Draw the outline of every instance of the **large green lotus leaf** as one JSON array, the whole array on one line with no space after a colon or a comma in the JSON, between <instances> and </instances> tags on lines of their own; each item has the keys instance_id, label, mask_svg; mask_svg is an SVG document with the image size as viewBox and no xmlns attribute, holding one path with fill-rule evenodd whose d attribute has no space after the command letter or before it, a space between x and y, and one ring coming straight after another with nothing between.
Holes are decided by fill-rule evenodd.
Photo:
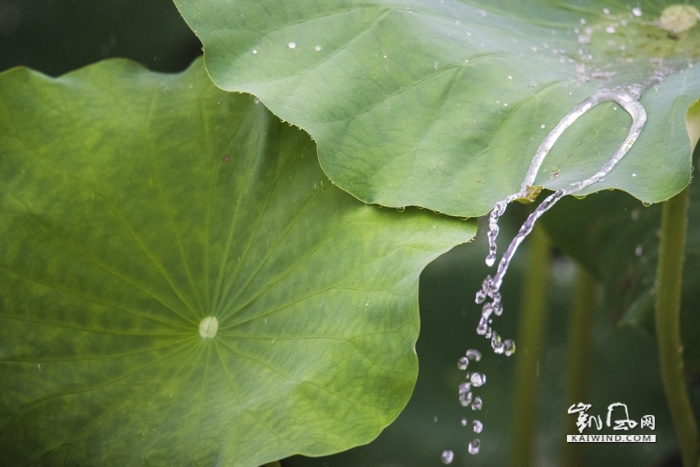
<instances>
[{"instance_id":1,"label":"large green lotus leaf","mask_svg":"<svg viewBox=\"0 0 700 467\"><path fill-rule=\"evenodd\" d=\"M541 219L555 244L582 264L599 279L603 287L606 308L620 324L630 325L654 333L654 308L659 241L658 235L661 223L661 205L646 207L626 194L616 192L605 192L586 197L582 200L568 199L563 200ZM690 186L690 199L681 306L682 332L686 370L700 373L700 285L700 184L693 182Z\"/></svg>"},{"instance_id":2,"label":"large green lotus leaf","mask_svg":"<svg viewBox=\"0 0 700 467\"><path fill-rule=\"evenodd\" d=\"M0 465L138 465L159 466L194 465L254 466L295 453L322 455L370 441L399 414L411 394L418 368L414 348L419 326L417 286L420 270L437 255L475 235L475 224L415 210L398 211L365 205L331 184L319 167L314 144L306 133L280 122L251 96L224 93L211 84L200 61L180 75L154 74L129 61L107 61L55 79L21 68L0 75L0 372Z\"/></svg>"},{"instance_id":3,"label":"large green lotus leaf","mask_svg":"<svg viewBox=\"0 0 700 467\"><path fill-rule=\"evenodd\" d=\"M392 206L419 205L456 216L484 215L499 200L517 191L540 142L565 114L598 90L636 84L648 89L641 99L650 117L642 136L618 168L586 192L612 187L622 189L647 202L661 201L680 191L690 179L690 150L682 121L688 105L700 95L700 74L686 67L700 60L700 26L676 34L660 28L657 21L666 1L644 6L640 17L624 2L587 1L489 1L345 0L313 1L239 0L232 2L213 0L174 0L187 22L204 44L206 69L219 88L254 93L277 115L307 130L317 142L321 164L333 182L362 200ZM611 157L626 135L632 119L614 104L601 105L575 123L544 164L536 183L552 189L589 177ZM659 149L664 148L664 160L659 159Z\"/></svg>"}]
</instances>

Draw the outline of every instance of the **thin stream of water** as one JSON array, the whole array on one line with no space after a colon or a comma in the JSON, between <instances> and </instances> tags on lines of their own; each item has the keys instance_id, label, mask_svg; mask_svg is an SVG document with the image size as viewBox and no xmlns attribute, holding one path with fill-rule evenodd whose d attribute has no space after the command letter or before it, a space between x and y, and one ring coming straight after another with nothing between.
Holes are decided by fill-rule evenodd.
<instances>
[{"instance_id":1,"label":"thin stream of water","mask_svg":"<svg viewBox=\"0 0 700 467\"><path fill-rule=\"evenodd\" d=\"M498 220L504 213L508 203L516 199L527 197L530 191L544 159L562 133L581 116L600 103L611 101L616 102L631 115L633 121L626 138L608 162L594 175L582 181L573 183L563 189L558 190L546 198L522 225L518 233L507 248L500 261L494 278L487 276L476 296L476 303L483 303L488 297L492 301L483 305L481 318L477 327L477 333L491 339L491 344L495 353L504 353L508 355L514 353L514 344L512 340L503 340L489 325L491 314L501 315L502 311L500 288L511 261L518 247L532 230L537 220L564 196L578 192L589 186L602 180L628 152L640 134L646 121L646 111L638 101L640 94L640 88L631 88L626 91L599 91L573 109L556 125L539 146L518 192L510 195L497 203L489 216L489 230L488 234L489 252L485 261L489 267L495 263L497 249L496 240L499 231Z\"/></svg>"},{"instance_id":2,"label":"thin stream of water","mask_svg":"<svg viewBox=\"0 0 700 467\"><path fill-rule=\"evenodd\" d=\"M558 190L546 198L528 217L502 256L494 278L488 275L482 284L482 288L476 293L476 303L480 304L485 302L488 297L492 300L483 305L482 312L476 332L491 340L491 347L496 354L512 355L515 351L515 343L509 339L504 340L489 326L492 314L499 316L503 311L501 300L500 288L511 261L518 247L532 230L537 220L559 200L564 196L575 193L602 180L628 152L640 134L646 121L646 111L638 101L641 88L631 88L626 91L599 91L570 111L553 129L545 138L538 148L518 192L510 195L496 203L489 216L489 229L488 233L489 251L485 261L488 266L492 266L495 262L497 250L496 241L499 231L498 220L504 213L508 204L515 199L529 197L539 170L546 156L563 132L581 116L600 103L610 101L616 102L632 116L633 122L626 138L608 162L594 175L582 181L573 183L565 188ZM481 397L473 395L473 390L486 383L486 375L479 372L466 372L467 381L460 384L459 389L460 404L465 407L470 405L473 411L481 410L483 405ZM481 352L470 348L458 362L458 369L467 370L470 361L478 362L481 358ZM473 455L480 451L480 438L473 438L468 445L468 452ZM442 451L442 462L449 465L454 459L453 451ZM474 433L479 434L483 429L483 423L475 418L472 423ZM467 425L467 419L463 418L461 422L463 427Z\"/></svg>"}]
</instances>

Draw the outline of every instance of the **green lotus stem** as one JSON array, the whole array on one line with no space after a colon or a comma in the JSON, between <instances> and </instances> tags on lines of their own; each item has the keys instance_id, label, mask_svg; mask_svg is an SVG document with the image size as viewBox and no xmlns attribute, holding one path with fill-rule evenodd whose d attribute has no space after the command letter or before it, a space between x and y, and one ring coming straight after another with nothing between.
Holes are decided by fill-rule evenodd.
<instances>
[{"instance_id":1,"label":"green lotus stem","mask_svg":"<svg viewBox=\"0 0 700 467\"><path fill-rule=\"evenodd\" d=\"M661 234L657 272L657 288L655 310L656 333L658 346L661 377L683 462L684 467L692 467L697 465L700 445L698 439L698 430L687 392L683 368L683 349L680 330L680 307L683 266L687 223L688 187L679 194L663 203L661 226Z\"/></svg>"},{"instance_id":2,"label":"green lotus stem","mask_svg":"<svg viewBox=\"0 0 700 467\"><path fill-rule=\"evenodd\" d=\"M513 431L513 440L510 466L523 467L532 465L536 431L536 419L538 376L538 366L541 359L545 335L545 323L548 283L551 269L549 241L541 226L535 225L531 237L528 255L528 272L525 277L520 320L517 343L519 350L516 361Z\"/></svg>"},{"instance_id":3,"label":"green lotus stem","mask_svg":"<svg viewBox=\"0 0 700 467\"><path fill-rule=\"evenodd\" d=\"M596 305L596 283L592 276L583 268L578 267L570 319L569 320L567 362L568 373L567 377L566 408L579 402L586 402L590 369L592 349L592 335ZM563 450L563 465L570 467L577 467L585 465L584 453L585 443L565 443ZM577 434L576 417L568 415L566 434Z\"/></svg>"}]
</instances>

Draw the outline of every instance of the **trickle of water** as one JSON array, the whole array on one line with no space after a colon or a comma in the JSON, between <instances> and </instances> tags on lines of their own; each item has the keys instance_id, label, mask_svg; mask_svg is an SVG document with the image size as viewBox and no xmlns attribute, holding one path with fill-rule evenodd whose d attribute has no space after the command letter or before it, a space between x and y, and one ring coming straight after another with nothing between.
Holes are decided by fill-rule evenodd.
<instances>
[{"instance_id":1,"label":"trickle of water","mask_svg":"<svg viewBox=\"0 0 700 467\"><path fill-rule=\"evenodd\" d=\"M459 399L460 403L463 407L466 407L470 405L472 401L472 396L473 398L472 392L468 392L466 393L462 393L459 395Z\"/></svg>"},{"instance_id":2,"label":"trickle of water","mask_svg":"<svg viewBox=\"0 0 700 467\"><path fill-rule=\"evenodd\" d=\"M474 420L472 426L473 424L473 431L478 434L479 433L481 433L483 429L483 424L482 422L478 420Z\"/></svg>"},{"instance_id":3,"label":"trickle of water","mask_svg":"<svg viewBox=\"0 0 700 467\"><path fill-rule=\"evenodd\" d=\"M458 368L461 370L466 370L468 366L469 362L469 360L467 357L463 357L459 359L458 364Z\"/></svg>"},{"instance_id":4,"label":"trickle of water","mask_svg":"<svg viewBox=\"0 0 700 467\"><path fill-rule=\"evenodd\" d=\"M639 136L646 121L646 113L644 108L638 101L642 88L631 87L625 92L617 90L597 92L566 114L543 140L535 153L519 191L496 203L489 216L488 251L485 261L488 266L492 266L495 262L497 250L496 241L499 232L498 221L511 201L520 198L532 199L535 180L544 159L563 132L581 116L594 107L603 102L613 101L617 103L631 115L633 120L627 137L608 162L603 165L601 169L592 176L580 182L576 182L548 196L526 220L502 256L495 275L486 277L475 297L476 303L481 304L491 297L491 303L484 304L476 333L490 339L493 350L500 354L512 355L515 348L513 341L509 339L508 350L498 334L488 326L491 313L499 316L502 312L500 289L511 260L518 247L532 230L536 221L563 196L573 194L603 179L626 154Z\"/></svg>"},{"instance_id":5,"label":"trickle of water","mask_svg":"<svg viewBox=\"0 0 700 467\"><path fill-rule=\"evenodd\" d=\"M477 454L479 452L480 448L480 441L478 438L471 441L468 446L468 452L473 455Z\"/></svg>"},{"instance_id":6,"label":"trickle of water","mask_svg":"<svg viewBox=\"0 0 700 467\"><path fill-rule=\"evenodd\" d=\"M479 387L486 383L486 377L483 373L475 372L471 374L470 380L471 384L475 387Z\"/></svg>"},{"instance_id":7,"label":"trickle of water","mask_svg":"<svg viewBox=\"0 0 700 467\"><path fill-rule=\"evenodd\" d=\"M473 402L471 406L472 410L481 410L483 406L483 402L480 396L476 396L478 397L475 397Z\"/></svg>"},{"instance_id":8,"label":"trickle of water","mask_svg":"<svg viewBox=\"0 0 700 467\"><path fill-rule=\"evenodd\" d=\"M449 450L446 450L442 452L441 459L444 464L450 464L452 463L454 459L454 455L453 451Z\"/></svg>"},{"instance_id":9,"label":"trickle of water","mask_svg":"<svg viewBox=\"0 0 700 467\"><path fill-rule=\"evenodd\" d=\"M480 361L482 355L481 352L475 349L470 349L466 351L466 357L471 360L478 362Z\"/></svg>"},{"instance_id":10,"label":"trickle of water","mask_svg":"<svg viewBox=\"0 0 700 467\"><path fill-rule=\"evenodd\" d=\"M466 418L462 418L461 423L462 426L466 426L468 422Z\"/></svg>"}]
</instances>

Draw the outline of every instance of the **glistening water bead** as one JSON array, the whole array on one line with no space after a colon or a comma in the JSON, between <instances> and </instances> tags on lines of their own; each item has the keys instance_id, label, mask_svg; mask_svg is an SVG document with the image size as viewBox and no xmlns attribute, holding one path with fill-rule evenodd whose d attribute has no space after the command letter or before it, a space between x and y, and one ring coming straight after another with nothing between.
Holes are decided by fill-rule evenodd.
<instances>
[{"instance_id":1,"label":"glistening water bead","mask_svg":"<svg viewBox=\"0 0 700 467\"><path fill-rule=\"evenodd\" d=\"M482 386L486 381L486 376L481 373L475 372L471 374L470 379L471 385L476 388Z\"/></svg>"},{"instance_id":2,"label":"glistening water bead","mask_svg":"<svg viewBox=\"0 0 700 467\"><path fill-rule=\"evenodd\" d=\"M473 455L478 453L480 449L480 441L478 438L471 441L468 446L468 452Z\"/></svg>"},{"instance_id":3,"label":"glistening water bead","mask_svg":"<svg viewBox=\"0 0 700 467\"><path fill-rule=\"evenodd\" d=\"M463 407L467 407L471 404L473 395L472 392L468 392L464 393L460 393L459 395L459 399L460 403Z\"/></svg>"},{"instance_id":4,"label":"glistening water bead","mask_svg":"<svg viewBox=\"0 0 700 467\"><path fill-rule=\"evenodd\" d=\"M475 397L473 402L471 406L472 410L481 410L483 406L483 402L481 398L482 397L476 396L478 397Z\"/></svg>"},{"instance_id":5,"label":"glistening water bead","mask_svg":"<svg viewBox=\"0 0 700 467\"><path fill-rule=\"evenodd\" d=\"M466 357L470 360L472 360L478 362L480 361L482 355L481 352L475 349L470 349L466 351Z\"/></svg>"},{"instance_id":6,"label":"glistening water bead","mask_svg":"<svg viewBox=\"0 0 700 467\"><path fill-rule=\"evenodd\" d=\"M454 454L453 451L449 450L446 450L442 452L441 459L444 464L451 464L454 458Z\"/></svg>"}]
</instances>

